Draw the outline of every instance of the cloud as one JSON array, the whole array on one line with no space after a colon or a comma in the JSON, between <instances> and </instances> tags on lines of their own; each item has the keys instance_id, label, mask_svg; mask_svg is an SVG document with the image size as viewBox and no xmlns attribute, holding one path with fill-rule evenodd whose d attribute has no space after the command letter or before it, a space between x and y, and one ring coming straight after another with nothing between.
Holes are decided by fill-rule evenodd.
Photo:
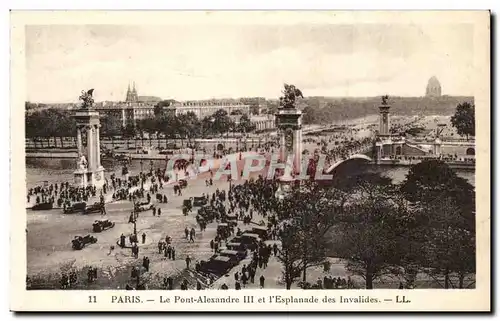
<instances>
[{"instance_id":1,"label":"cloud","mask_svg":"<svg viewBox=\"0 0 500 321\"><path fill-rule=\"evenodd\" d=\"M35 101L74 101L82 89L95 87L97 99L115 99L124 97L128 81L136 81L140 94L179 99L194 99L210 97L259 96L279 97L283 82L293 83L302 88L305 94L368 96L384 93L403 95L421 95L429 78L435 74L443 85L443 92L450 94L471 94L471 73L473 69L472 32L470 26L460 25L417 26L413 25L330 25L256 26L224 26L211 27L193 26L39 26L27 29L27 81L28 99Z\"/></svg>"}]
</instances>

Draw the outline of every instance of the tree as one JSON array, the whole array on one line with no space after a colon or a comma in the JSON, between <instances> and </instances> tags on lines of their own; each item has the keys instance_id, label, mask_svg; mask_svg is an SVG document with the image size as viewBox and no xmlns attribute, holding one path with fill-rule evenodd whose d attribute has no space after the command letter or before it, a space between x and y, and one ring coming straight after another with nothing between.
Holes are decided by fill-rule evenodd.
<instances>
[{"instance_id":1,"label":"tree","mask_svg":"<svg viewBox=\"0 0 500 321\"><path fill-rule=\"evenodd\" d=\"M284 233L280 234L280 238L282 245L282 253L278 254L278 259L283 265L283 273L288 290L294 280L298 278L302 272L302 281L307 282L307 269L311 267L323 264L326 258L326 253L328 241L328 234L333 226L338 223L337 218L341 211L339 208L340 202L339 191L331 188L327 189L320 189L317 184L311 183L298 188L294 188L284 201L284 203L280 206L279 217L283 220L285 225L283 229Z\"/></svg>"},{"instance_id":2,"label":"tree","mask_svg":"<svg viewBox=\"0 0 500 321\"><path fill-rule=\"evenodd\" d=\"M175 115L171 114L163 114L158 121L158 131L164 134L165 136L165 140L174 138L177 136L175 136L178 130L177 123L177 119ZM167 147L167 143L165 143L166 145Z\"/></svg>"},{"instance_id":3,"label":"tree","mask_svg":"<svg viewBox=\"0 0 500 321\"><path fill-rule=\"evenodd\" d=\"M169 100L163 100L157 103L154 107L154 113L155 117L159 117L163 115L164 113L164 108L167 107L168 107L177 102L178 101L176 101L172 99L167 99Z\"/></svg>"},{"instance_id":4,"label":"tree","mask_svg":"<svg viewBox=\"0 0 500 321\"><path fill-rule=\"evenodd\" d=\"M281 244L281 248L278 253L277 260L284 266L282 271L285 282L286 289L290 290L293 283L300 275L302 268L302 249L299 243L304 239L300 237L299 227L293 225L287 226L280 235Z\"/></svg>"},{"instance_id":5,"label":"tree","mask_svg":"<svg viewBox=\"0 0 500 321\"><path fill-rule=\"evenodd\" d=\"M112 149L114 152L114 138L115 136L119 136L122 132L121 127L122 129L122 122L121 118L114 114L108 114L101 118L101 134L105 137L110 137L111 139Z\"/></svg>"},{"instance_id":6,"label":"tree","mask_svg":"<svg viewBox=\"0 0 500 321\"><path fill-rule=\"evenodd\" d=\"M335 229L336 237L333 241L332 248L337 255L347 260L346 268L351 272L364 278L366 289L373 289L373 281L384 275L392 274L393 268L401 263L404 253L401 247L404 242L404 238L408 230L408 224L414 220L406 208L406 204L397 193L390 180L377 174L362 174L352 179L349 192L350 197L339 223Z\"/></svg>"},{"instance_id":7,"label":"tree","mask_svg":"<svg viewBox=\"0 0 500 321\"><path fill-rule=\"evenodd\" d=\"M129 149L129 139L135 137L136 131L134 124L130 123L127 123L125 127L122 127L122 136L126 139L127 149Z\"/></svg>"},{"instance_id":8,"label":"tree","mask_svg":"<svg viewBox=\"0 0 500 321\"><path fill-rule=\"evenodd\" d=\"M458 104L456 108L455 114L451 118L451 122L453 126L457 129L458 134L466 136L468 141L469 136L475 136L475 105L468 102L463 102L465 103Z\"/></svg>"},{"instance_id":9,"label":"tree","mask_svg":"<svg viewBox=\"0 0 500 321\"><path fill-rule=\"evenodd\" d=\"M192 147L193 145L192 140L198 136L200 129L200 122L197 117L195 113L191 112L187 112L189 113L177 115L177 124L178 132L180 136L188 139L188 145Z\"/></svg>"},{"instance_id":10,"label":"tree","mask_svg":"<svg viewBox=\"0 0 500 321\"><path fill-rule=\"evenodd\" d=\"M319 123L318 110L315 109L310 106L306 106L302 112L303 112L303 120L304 124L317 124Z\"/></svg>"},{"instance_id":11,"label":"tree","mask_svg":"<svg viewBox=\"0 0 500 321\"><path fill-rule=\"evenodd\" d=\"M212 115L214 132L220 134L221 136L225 133L227 133L230 129L230 128L234 127L234 123L225 110L221 109L219 109Z\"/></svg>"},{"instance_id":12,"label":"tree","mask_svg":"<svg viewBox=\"0 0 500 321\"><path fill-rule=\"evenodd\" d=\"M206 137L207 133L209 135L214 135L216 132L214 128L214 123L215 119L212 116L208 116L203 118L200 124L201 128L200 133L200 137Z\"/></svg>"},{"instance_id":13,"label":"tree","mask_svg":"<svg viewBox=\"0 0 500 321\"><path fill-rule=\"evenodd\" d=\"M436 160L422 162L411 167L407 176L401 187L402 192L414 205L415 211L422 222L421 243L425 254L419 265L425 266L424 271L439 283L439 277L444 277L443 288L448 288L452 285L451 278L454 274L458 279L458 287L464 287L464 278L469 274L475 272L475 195L473 186L464 179L458 176L446 163Z\"/></svg>"},{"instance_id":14,"label":"tree","mask_svg":"<svg viewBox=\"0 0 500 321\"><path fill-rule=\"evenodd\" d=\"M120 135L121 133L122 122L121 118L114 114L108 114L101 118L101 135L111 137Z\"/></svg>"},{"instance_id":15,"label":"tree","mask_svg":"<svg viewBox=\"0 0 500 321\"><path fill-rule=\"evenodd\" d=\"M74 137L76 134L76 122L75 120L68 111L54 108L50 108L40 111L36 111L31 114L26 116L26 136L33 139L35 143L38 139L43 138L49 140L49 138L53 138L56 143L56 137L60 138L61 147L64 147L63 137Z\"/></svg>"},{"instance_id":16,"label":"tree","mask_svg":"<svg viewBox=\"0 0 500 321\"><path fill-rule=\"evenodd\" d=\"M230 113L230 115L234 116L235 115L242 115L243 113L242 111L238 109L239 110L235 110Z\"/></svg>"},{"instance_id":17,"label":"tree","mask_svg":"<svg viewBox=\"0 0 500 321\"><path fill-rule=\"evenodd\" d=\"M160 117L163 113L163 108L159 103L154 106L154 116L156 117Z\"/></svg>"},{"instance_id":18,"label":"tree","mask_svg":"<svg viewBox=\"0 0 500 321\"><path fill-rule=\"evenodd\" d=\"M247 133L253 131L255 128L255 126L251 121L248 115L247 114L243 114L240 118L239 121L238 128L237 126L238 131Z\"/></svg>"}]
</instances>

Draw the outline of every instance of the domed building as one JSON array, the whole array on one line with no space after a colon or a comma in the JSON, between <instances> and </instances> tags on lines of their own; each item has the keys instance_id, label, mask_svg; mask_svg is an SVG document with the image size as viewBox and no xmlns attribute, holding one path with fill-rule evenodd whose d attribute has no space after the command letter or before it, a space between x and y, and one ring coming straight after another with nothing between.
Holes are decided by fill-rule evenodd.
<instances>
[{"instance_id":1,"label":"domed building","mask_svg":"<svg viewBox=\"0 0 500 321\"><path fill-rule=\"evenodd\" d=\"M440 83L436 77L434 76L429 79L426 90L426 97L437 97L441 96L441 87Z\"/></svg>"}]
</instances>

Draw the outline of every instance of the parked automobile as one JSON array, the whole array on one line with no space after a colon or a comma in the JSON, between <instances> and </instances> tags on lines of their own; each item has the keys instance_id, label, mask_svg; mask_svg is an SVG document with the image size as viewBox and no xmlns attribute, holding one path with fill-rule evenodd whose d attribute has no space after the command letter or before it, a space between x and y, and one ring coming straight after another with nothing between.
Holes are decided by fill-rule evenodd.
<instances>
[{"instance_id":1,"label":"parked automobile","mask_svg":"<svg viewBox=\"0 0 500 321\"><path fill-rule=\"evenodd\" d=\"M260 238L264 240L267 240L269 236L268 235L268 231L267 227L261 226L253 226L250 232L250 233L259 235Z\"/></svg>"},{"instance_id":2,"label":"parked automobile","mask_svg":"<svg viewBox=\"0 0 500 321\"><path fill-rule=\"evenodd\" d=\"M206 197L194 197L193 202L193 206L197 207L201 207L207 204L208 202L208 201Z\"/></svg>"},{"instance_id":3,"label":"parked automobile","mask_svg":"<svg viewBox=\"0 0 500 321\"><path fill-rule=\"evenodd\" d=\"M228 223L231 227L233 226L237 226L238 220L237 221L237 216L235 215L226 215L225 218L226 223Z\"/></svg>"},{"instance_id":4,"label":"parked automobile","mask_svg":"<svg viewBox=\"0 0 500 321\"><path fill-rule=\"evenodd\" d=\"M83 212L83 214L99 213L103 210L104 204L103 204L99 202L95 202L94 204L87 206L85 208Z\"/></svg>"},{"instance_id":5,"label":"parked automobile","mask_svg":"<svg viewBox=\"0 0 500 321\"><path fill-rule=\"evenodd\" d=\"M246 246L244 244L237 242L231 242L226 244L226 248L230 250L242 251L246 251Z\"/></svg>"},{"instance_id":6,"label":"parked automobile","mask_svg":"<svg viewBox=\"0 0 500 321\"><path fill-rule=\"evenodd\" d=\"M226 256L230 257L233 256L237 257L239 261L240 261L246 258L247 256L247 252L245 251L232 250L226 249L224 249L219 251L219 255L222 256Z\"/></svg>"},{"instance_id":7,"label":"parked automobile","mask_svg":"<svg viewBox=\"0 0 500 321\"><path fill-rule=\"evenodd\" d=\"M88 205L84 202L79 202L77 203L71 204L71 205L63 209L63 213L66 214L71 214L81 212L82 214L85 210L87 206Z\"/></svg>"},{"instance_id":8,"label":"parked automobile","mask_svg":"<svg viewBox=\"0 0 500 321\"><path fill-rule=\"evenodd\" d=\"M47 202L45 203L41 203L34 205L31 209L35 211L42 210L48 210L53 209L53 203L51 202Z\"/></svg>"},{"instance_id":9,"label":"parked automobile","mask_svg":"<svg viewBox=\"0 0 500 321\"><path fill-rule=\"evenodd\" d=\"M231 229L228 223L219 223L217 227L217 235L218 235L224 239L228 238L231 234Z\"/></svg>"},{"instance_id":10,"label":"parked automobile","mask_svg":"<svg viewBox=\"0 0 500 321\"><path fill-rule=\"evenodd\" d=\"M261 240L258 234L248 233L243 233L241 236L241 243L245 245L246 245L247 248L253 251L254 250L258 247L258 245L261 241Z\"/></svg>"},{"instance_id":11,"label":"parked automobile","mask_svg":"<svg viewBox=\"0 0 500 321\"><path fill-rule=\"evenodd\" d=\"M234 261L233 261L228 257L222 256L218 256L214 258L212 258L205 264L201 267L202 272L209 273L217 276L221 276L227 273L233 266L234 268Z\"/></svg>"}]
</instances>

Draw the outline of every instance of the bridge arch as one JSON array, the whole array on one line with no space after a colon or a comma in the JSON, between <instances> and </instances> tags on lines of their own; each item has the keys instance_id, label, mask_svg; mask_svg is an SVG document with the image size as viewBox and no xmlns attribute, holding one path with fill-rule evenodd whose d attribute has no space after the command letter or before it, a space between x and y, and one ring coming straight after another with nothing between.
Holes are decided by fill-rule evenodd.
<instances>
[{"instance_id":1,"label":"bridge arch","mask_svg":"<svg viewBox=\"0 0 500 321\"><path fill-rule=\"evenodd\" d=\"M344 163L353 160L363 160L367 162L369 162L374 161L369 156L362 154L353 154L355 155L351 155L349 158L337 161L326 170L326 173L331 173L335 168Z\"/></svg>"},{"instance_id":2,"label":"bridge arch","mask_svg":"<svg viewBox=\"0 0 500 321\"><path fill-rule=\"evenodd\" d=\"M475 149L472 147L470 147L466 149L466 155L475 155Z\"/></svg>"}]
</instances>

